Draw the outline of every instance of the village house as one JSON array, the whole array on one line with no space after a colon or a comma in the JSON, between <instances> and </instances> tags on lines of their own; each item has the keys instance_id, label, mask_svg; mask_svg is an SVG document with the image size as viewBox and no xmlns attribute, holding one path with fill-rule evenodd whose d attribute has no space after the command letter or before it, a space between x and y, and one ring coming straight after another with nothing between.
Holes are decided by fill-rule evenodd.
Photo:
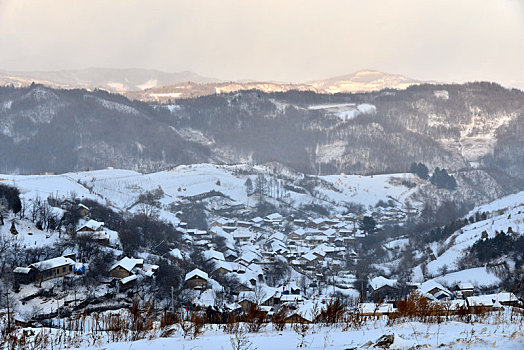
<instances>
[{"instance_id":1,"label":"village house","mask_svg":"<svg viewBox=\"0 0 524 350\"><path fill-rule=\"evenodd\" d=\"M302 228L300 228L292 232L288 235L288 239L297 241L299 240L303 240L307 235L307 231Z\"/></svg>"},{"instance_id":2,"label":"village house","mask_svg":"<svg viewBox=\"0 0 524 350\"><path fill-rule=\"evenodd\" d=\"M222 261L216 260L215 259L213 268L212 275L216 276L217 275L223 275L234 271L231 263L226 261Z\"/></svg>"},{"instance_id":3,"label":"village house","mask_svg":"<svg viewBox=\"0 0 524 350\"><path fill-rule=\"evenodd\" d=\"M188 273L187 273L184 280L187 288L192 289L206 289L208 280L208 275L206 272L202 271L199 269L195 269Z\"/></svg>"},{"instance_id":4,"label":"village house","mask_svg":"<svg viewBox=\"0 0 524 350\"><path fill-rule=\"evenodd\" d=\"M393 304L389 303L360 303L357 310L358 314L363 317L372 317L383 316L391 314L397 311Z\"/></svg>"},{"instance_id":5,"label":"village house","mask_svg":"<svg viewBox=\"0 0 524 350\"><path fill-rule=\"evenodd\" d=\"M388 279L382 276L377 277L373 278L369 281L370 291L371 296L375 300L391 300L397 297L399 292L397 284L397 280L392 279Z\"/></svg>"},{"instance_id":6,"label":"village house","mask_svg":"<svg viewBox=\"0 0 524 350\"><path fill-rule=\"evenodd\" d=\"M109 274L111 277L124 278L128 277L132 275L132 270L136 267L143 267L143 259L136 259L132 258L124 257L113 265L109 270Z\"/></svg>"},{"instance_id":7,"label":"village house","mask_svg":"<svg viewBox=\"0 0 524 350\"><path fill-rule=\"evenodd\" d=\"M314 310L320 308L315 301L308 301L296 304L292 307L284 306L287 310L287 315L283 322L287 323L303 323L307 324L312 323L315 319L316 315Z\"/></svg>"},{"instance_id":8,"label":"village house","mask_svg":"<svg viewBox=\"0 0 524 350\"><path fill-rule=\"evenodd\" d=\"M104 222L99 222L94 220L90 220L83 224L77 231L77 235L78 233L91 232L100 231L102 230L104 226Z\"/></svg>"},{"instance_id":9,"label":"village house","mask_svg":"<svg viewBox=\"0 0 524 350\"><path fill-rule=\"evenodd\" d=\"M248 243L251 240L252 236L250 233L244 232L235 232L231 235L233 235L233 238L236 244L240 244L239 245Z\"/></svg>"},{"instance_id":10,"label":"village house","mask_svg":"<svg viewBox=\"0 0 524 350\"><path fill-rule=\"evenodd\" d=\"M44 281L68 275L72 273L75 262L70 258L62 256L54 258L31 264L27 268L19 269L14 273L20 275L24 274L28 277L22 278L22 280L31 282L34 281ZM33 270L34 272L30 271Z\"/></svg>"},{"instance_id":11,"label":"village house","mask_svg":"<svg viewBox=\"0 0 524 350\"><path fill-rule=\"evenodd\" d=\"M238 254L233 250L231 249L227 249L227 250L223 252L223 253L225 260L230 262L233 261L238 258Z\"/></svg>"},{"instance_id":12,"label":"village house","mask_svg":"<svg viewBox=\"0 0 524 350\"><path fill-rule=\"evenodd\" d=\"M474 287L472 283L466 282L459 282L455 287L455 294L458 298L465 299L474 295Z\"/></svg>"},{"instance_id":13,"label":"village house","mask_svg":"<svg viewBox=\"0 0 524 350\"><path fill-rule=\"evenodd\" d=\"M423 295L427 297L431 300L448 300L452 299L452 293L446 288L439 283L431 280L423 283L419 286L419 289Z\"/></svg>"},{"instance_id":14,"label":"village house","mask_svg":"<svg viewBox=\"0 0 524 350\"><path fill-rule=\"evenodd\" d=\"M513 293L507 292L501 292L501 293L467 297L466 300L467 305L470 311L474 313L479 310L485 310L489 311L502 309L502 306L515 306L519 305L520 301Z\"/></svg>"},{"instance_id":15,"label":"village house","mask_svg":"<svg viewBox=\"0 0 524 350\"><path fill-rule=\"evenodd\" d=\"M203 252L202 255L205 263L206 262L212 262L225 261L224 253L211 249Z\"/></svg>"},{"instance_id":16,"label":"village house","mask_svg":"<svg viewBox=\"0 0 524 350\"><path fill-rule=\"evenodd\" d=\"M136 275L130 275L130 276L123 278L118 281L118 285L119 291L123 291L128 290L132 288L136 285L136 280L137 282L138 276Z\"/></svg>"},{"instance_id":17,"label":"village house","mask_svg":"<svg viewBox=\"0 0 524 350\"><path fill-rule=\"evenodd\" d=\"M15 283L20 284L27 284L32 282L35 280L35 276L36 272L35 270L28 267L16 267L13 272L14 272Z\"/></svg>"},{"instance_id":18,"label":"village house","mask_svg":"<svg viewBox=\"0 0 524 350\"><path fill-rule=\"evenodd\" d=\"M247 228L251 227L254 224L248 221L237 221L237 225L238 227Z\"/></svg>"},{"instance_id":19,"label":"village house","mask_svg":"<svg viewBox=\"0 0 524 350\"><path fill-rule=\"evenodd\" d=\"M303 263L306 268L313 269L319 260L319 256L311 252L308 253L304 255L299 259L298 260L303 262Z\"/></svg>"},{"instance_id":20,"label":"village house","mask_svg":"<svg viewBox=\"0 0 524 350\"><path fill-rule=\"evenodd\" d=\"M264 219L260 217L256 217L250 220L250 222L254 225L262 225L264 221Z\"/></svg>"},{"instance_id":21,"label":"village house","mask_svg":"<svg viewBox=\"0 0 524 350\"><path fill-rule=\"evenodd\" d=\"M243 313L244 312L245 313L249 311L252 305L256 305L255 297L255 293L252 291L240 291L237 297L237 302L240 306Z\"/></svg>"},{"instance_id":22,"label":"village house","mask_svg":"<svg viewBox=\"0 0 524 350\"><path fill-rule=\"evenodd\" d=\"M104 226L104 223L93 220L89 220L79 228L76 232L77 236L83 236L88 237L96 241L100 244L107 246L109 246L110 242L110 238L108 234L103 230Z\"/></svg>"},{"instance_id":23,"label":"village house","mask_svg":"<svg viewBox=\"0 0 524 350\"><path fill-rule=\"evenodd\" d=\"M283 217L281 214L277 213L273 213L271 214L266 216L265 219L266 220L271 223L278 223L278 224L282 222L283 218Z\"/></svg>"}]
</instances>

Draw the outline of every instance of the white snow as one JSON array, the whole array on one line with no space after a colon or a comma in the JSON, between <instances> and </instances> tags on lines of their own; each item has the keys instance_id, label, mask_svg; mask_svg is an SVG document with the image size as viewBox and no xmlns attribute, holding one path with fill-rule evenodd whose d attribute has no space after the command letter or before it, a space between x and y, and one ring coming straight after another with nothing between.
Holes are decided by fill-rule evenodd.
<instances>
[{"instance_id":1,"label":"white snow","mask_svg":"<svg viewBox=\"0 0 524 350\"><path fill-rule=\"evenodd\" d=\"M314 105L308 106L308 110L325 110L329 115L333 115L339 118L344 121L350 120L360 115L368 115L376 113L376 109L375 105L367 104L343 103L345 104L336 104Z\"/></svg>"}]
</instances>

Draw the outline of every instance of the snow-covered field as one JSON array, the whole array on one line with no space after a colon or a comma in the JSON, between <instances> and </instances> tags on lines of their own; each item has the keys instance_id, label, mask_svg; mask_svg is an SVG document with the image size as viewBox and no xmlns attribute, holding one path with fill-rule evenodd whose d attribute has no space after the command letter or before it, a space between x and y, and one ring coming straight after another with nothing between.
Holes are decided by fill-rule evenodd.
<instances>
[{"instance_id":1,"label":"snow-covered field","mask_svg":"<svg viewBox=\"0 0 524 350\"><path fill-rule=\"evenodd\" d=\"M389 326L386 320L370 320L365 322L361 328L347 328L343 325L333 326L308 325L306 330L302 332L289 325L282 331L277 331L269 324L258 333L242 333L245 342L243 347L238 347L238 349L295 349L299 348L314 349L359 349L376 348L377 341L385 335L393 335L393 341L389 349L410 349L417 348L434 349L438 348L451 349L524 349L524 327L522 315L513 318L511 323L509 311L500 313L496 312L486 318L467 323L456 321L445 321L441 323L402 322ZM83 344L77 344L77 348L86 349L130 350L155 349L204 349L215 350L235 349L240 337L226 333L216 325L208 325L202 334L194 338L183 336L178 326L173 326L173 333L166 337L153 337L132 342L106 343L107 336L100 333L84 338Z\"/></svg>"},{"instance_id":2,"label":"snow-covered field","mask_svg":"<svg viewBox=\"0 0 524 350\"><path fill-rule=\"evenodd\" d=\"M331 115L333 115L339 118L344 121L350 120L360 115L373 114L376 112L376 106L369 104L363 104L345 103L343 104L334 104L318 105L314 105L308 106L308 110L323 110L327 112Z\"/></svg>"},{"instance_id":3,"label":"snow-covered field","mask_svg":"<svg viewBox=\"0 0 524 350\"><path fill-rule=\"evenodd\" d=\"M104 204L109 203L117 209L128 210L136 201L140 194L161 187L164 193L161 203L165 205L183 198L204 193L213 190L222 192L234 202L250 206L255 205L255 200L247 195L244 184L249 177L254 183L256 175L239 174L238 170L248 170L249 166L223 166L207 164L179 166L171 170L148 174L142 174L135 171L112 169L70 173L58 175L0 175L0 183L14 185L20 189L25 200L38 197L45 199L51 195L57 197L68 197L73 193L79 198L87 198L99 201ZM320 176L319 178L334 186L337 190L322 186L315 188L324 200L309 193L300 193L288 191L282 200L296 207L313 202L319 202L326 205L336 212L344 211L343 204L349 202L361 203L365 206L374 206L379 200L386 201L392 199L402 205L413 191L401 185L399 179L416 181L412 174L393 174L389 175L361 176L357 175L340 175ZM269 168L255 167L256 172L265 173L268 178L278 180ZM167 212L164 212L165 219L177 220Z\"/></svg>"}]
</instances>

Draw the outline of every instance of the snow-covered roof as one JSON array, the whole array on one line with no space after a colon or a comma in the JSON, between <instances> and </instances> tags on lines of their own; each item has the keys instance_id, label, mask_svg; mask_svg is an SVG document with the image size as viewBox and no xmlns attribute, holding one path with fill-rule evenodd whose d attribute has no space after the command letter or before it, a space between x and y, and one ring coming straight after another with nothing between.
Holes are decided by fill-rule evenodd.
<instances>
[{"instance_id":1,"label":"snow-covered roof","mask_svg":"<svg viewBox=\"0 0 524 350\"><path fill-rule=\"evenodd\" d=\"M323 235L316 235L314 236L309 236L305 239L308 241L321 241L325 242L329 241L329 238Z\"/></svg>"},{"instance_id":2,"label":"snow-covered roof","mask_svg":"<svg viewBox=\"0 0 524 350\"><path fill-rule=\"evenodd\" d=\"M40 271L54 268L66 265L72 265L76 263L72 259L61 256L62 257L58 257L31 264L29 267L32 267Z\"/></svg>"},{"instance_id":3,"label":"snow-covered roof","mask_svg":"<svg viewBox=\"0 0 524 350\"><path fill-rule=\"evenodd\" d=\"M214 267L213 271L215 271L221 268L226 270L230 272L234 270L232 265L230 262L222 261L215 261L214 265L212 266Z\"/></svg>"},{"instance_id":4,"label":"snow-covered roof","mask_svg":"<svg viewBox=\"0 0 524 350\"><path fill-rule=\"evenodd\" d=\"M256 217L250 220L252 221L252 222L256 224L259 223L261 223L263 220L264 219L260 217Z\"/></svg>"},{"instance_id":5,"label":"snow-covered roof","mask_svg":"<svg viewBox=\"0 0 524 350\"><path fill-rule=\"evenodd\" d=\"M228 219L222 218L218 218L220 219L216 220L216 224L217 223L221 225L228 225L226 224L230 221Z\"/></svg>"},{"instance_id":6,"label":"snow-covered roof","mask_svg":"<svg viewBox=\"0 0 524 350\"><path fill-rule=\"evenodd\" d=\"M232 233L233 238L236 239L248 239L252 237L251 233L247 232L236 232L236 231Z\"/></svg>"},{"instance_id":7,"label":"snow-covered roof","mask_svg":"<svg viewBox=\"0 0 524 350\"><path fill-rule=\"evenodd\" d=\"M204 251L203 254L202 252L205 261L207 261L211 259L213 259L221 261L225 260L223 253L211 249L211 250Z\"/></svg>"},{"instance_id":8,"label":"snow-covered roof","mask_svg":"<svg viewBox=\"0 0 524 350\"><path fill-rule=\"evenodd\" d=\"M451 294L451 292L449 290L439 283L433 280L429 280L421 284L419 288L421 292L425 294L432 290L432 289L437 288L438 290L442 290L447 292L447 293Z\"/></svg>"},{"instance_id":9,"label":"snow-covered roof","mask_svg":"<svg viewBox=\"0 0 524 350\"><path fill-rule=\"evenodd\" d=\"M13 272L16 273L23 274L27 274L32 270L28 267L16 267Z\"/></svg>"},{"instance_id":10,"label":"snow-covered roof","mask_svg":"<svg viewBox=\"0 0 524 350\"><path fill-rule=\"evenodd\" d=\"M303 303L299 303L296 310L291 312L289 316L295 315L295 314L300 316L306 320L310 322L312 322L314 317L314 313L315 305L318 310L320 308L315 301L306 301ZM281 296L284 297L284 295Z\"/></svg>"},{"instance_id":11,"label":"snow-covered roof","mask_svg":"<svg viewBox=\"0 0 524 350\"><path fill-rule=\"evenodd\" d=\"M308 253L302 256L302 258L308 261L313 261L317 259L318 257L318 256L311 252Z\"/></svg>"},{"instance_id":12,"label":"snow-covered roof","mask_svg":"<svg viewBox=\"0 0 524 350\"><path fill-rule=\"evenodd\" d=\"M292 232L293 233L299 236L300 237L301 237L307 234L307 231L302 228L300 228Z\"/></svg>"},{"instance_id":13,"label":"snow-covered roof","mask_svg":"<svg viewBox=\"0 0 524 350\"><path fill-rule=\"evenodd\" d=\"M86 227L87 227L95 231L100 229L104 226L104 222L100 222L90 219L92 220L87 221L85 224L81 225L80 229Z\"/></svg>"},{"instance_id":14,"label":"snow-covered roof","mask_svg":"<svg viewBox=\"0 0 524 350\"><path fill-rule=\"evenodd\" d=\"M183 256L180 250L181 249L175 248L168 253L175 258L182 260L183 260Z\"/></svg>"},{"instance_id":15,"label":"snow-covered roof","mask_svg":"<svg viewBox=\"0 0 524 350\"><path fill-rule=\"evenodd\" d=\"M282 242L286 240L286 236L281 232L275 232L270 236L268 240L278 240L282 241Z\"/></svg>"},{"instance_id":16,"label":"snow-covered roof","mask_svg":"<svg viewBox=\"0 0 524 350\"><path fill-rule=\"evenodd\" d=\"M238 255L235 251L231 249L227 249L223 254L225 255L223 256L229 256L238 257Z\"/></svg>"},{"instance_id":17,"label":"snow-covered roof","mask_svg":"<svg viewBox=\"0 0 524 350\"><path fill-rule=\"evenodd\" d=\"M110 271L113 270L119 266L126 270L130 272L136 265L140 265L143 264L143 259L137 259L126 257L124 257L119 261L114 264L110 269Z\"/></svg>"},{"instance_id":18,"label":"snow-covered roof","mask_svg":"<svg viewBox=\"0 0 524 350\"><path fill-rule=\"evenodd\" d=\"M280 296L280 301L283 302L299 302L303 299L301 295L293 294L284 294Z\"/></svg>"},{"instance_id":19,"label":"snow-covered roof","mask_svg":"<svg viewBox=\"0 0 524 350\"><path fill-rule=\"evenodd\" d=\"M331 229L326 230L321 233L325 234L327 236L332 236L336 234L336 230L331 228Z\"/></svg>"},{"instance_id":20,"label":"snow-covered roof","mask_svg":"<svg viewBox=\"0 0 524 350\"><path fill-rule=\"evenodd\" d=\"M206 280L208 279L208 274L205 272L199 269L195 269L185 275L185 281L187 281L192 278L196 276Z\"/></svg>"},{"instance_id":21,"label":"snow-covered roof","mask_svg":"<svg viewBox=\"0 0 524 350\"><path fill-rule=\"evenodd\" d=\"M324 223L325 219L323 218L315 218L317 219L313 219L312 222L313 223L317 225Z\"/></svg>"},{"instance_id":22,"label":"snow-covered roof","mask_svg":"<svg viewBox=\"0 0 524 350\"><path fill-rule=\"evenodd\" d=\"M395 311L393 304L386 303L382 304L370 303L360 303L359 306L359 311L363 314L385 313L391 313Z\"/></svg>"},{"instance_id":23,"label":"snow-covered roof","mask_svg":"<svg viewBox=\"0 0 524 350\"><path fill-rule=\"evenodd\" d=\"M241 256L236 260L239 261L244 261L248 263L250 263L259 259L260 257L255 253L251 251L244 251Z\"/></svg>"},{"instance_id":24,"label":"snow-covered roof","mask_svg":"<svg viewBox=\"0 0 524 350\"><path fill-rule=\"evenodd\" d=\"M461 282L457 285L460 290L473 290L474 288L473 284L469 282Z\"/></svg>"},{"instance_id":25,"label":"snow-covered roof","mask_svg":"<svg viewBox=\"0 0 524 350\"><path fill-rule=\"evenodd\" d=\"M267 215L266 218L273 221L282 220L283 216L281 214L277 213L274 213Z\"/></svg>"},{"instance_id":26,"label":"snow-covered roof","mask_svg":"<svg viewBox=\"0 0 524 350\"><path fill-rule=\"evenodd\" d=\"M385 286L396 287L397 283L397 280L392 279L388 279L382 276L372 278L369 282L369 283L372 289L375 290L379 289Z\"/></svg>"},{"instance_id":27,"label":"snow-covered roof","mask_svg":"<svg viewBox=\"0 0 524 350\"><path fill-rule=\"evenodd\" d=\"M264 272L260 265L253 263L249 265L248 264L247 268L249 271L257 275L263 275L264 273Z\"/></svg>"},{"instance_id":28,"label":"snow-covered roof","mask_svg":"<svg viewBox=\"0 0 524 350\"><path fill-rule=\"evenodd\" d=\"M494 306L495 303L514 302L518 301L518 299L513 293L507 292L501 292L501 293L485 295L468 297L466 299L469 306Z\"/></svg>"},{"instance_id":29,"label":"snow-covered roof","mask_svg":"<svg viewBox=\"0 0 524 350\"><path fill-rule=\"evenodd\" d=\"M120 282L125 285L126 284L137 279L139 277L136 275L131 275L127 277L121 279Z\"/></svg>"},{"instance_id":30,"label":"snow-covered roof","mask_svg":"<svg viewBox=\"0 0 524 350\"><path fill-rule=\"evenodd\" d=\"M256 298L255 297L255 293L252 291L240 291L238 295L238 302L243 302L241 301L247 300L245 301L255 302Z\"/></svg>"}]
</instances>

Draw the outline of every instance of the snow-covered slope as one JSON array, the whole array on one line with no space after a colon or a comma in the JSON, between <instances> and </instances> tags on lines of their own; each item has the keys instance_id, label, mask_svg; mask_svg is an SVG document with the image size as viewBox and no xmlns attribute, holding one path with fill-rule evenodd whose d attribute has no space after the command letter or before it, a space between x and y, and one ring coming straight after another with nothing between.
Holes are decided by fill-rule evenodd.
<instances>
[{"instance_id":1,"label":"snow-covered slope","mask_svg":"<svg viewBox=\"0 0 524 350\"><path fill-rule=\"evenodd\" d=\"M251 167L247 165L225 166L206 164L179 166L171 170L148 174L142 174L134 171L111 169L69 173L58 175L0 175L1 183L11 184L19 187L25 200L38 197L44 199L51 195L57 197L69 197L73 192L77 197L97 200L104 204L109 203L114 207L121 210L136 210L135 204L140 194L160 188L165 192L160 202L165 205L211 191L218 191L227 196L230 203L242 204L248 207L256 205L255 197L247 195L245 183L248 178L255 184L257 174L264 174L270 182L278 183L281 194L268 193L267 199L277 204L291 205L297 208L302 205L314 203L323 205L334 214L343 212L347 203L359 203L366 207L373 206L379 201L387 202L392 199L398 207L403 208L406 201L415 189L410 189L401 184L401 180L417 181L413 174L399 174L370 176L350 175L336 175L313 177L319 179L313 192L292 184L303 179L304 175L296 173L286 175L274 173L272 169L262 166ZM281 190L287 185L296 186L296 190ZM172 216L165 212L172 220Z\"/></svg>"},{"instance_id":2,"label":"snow-covered slope","mask_svg":"<svg viewBox=\"0 0 524 350\"><path fill-rule=\"evenodd\" d=\"M351 74L313 82L312 85L316 88L331 93L368 92L389 88L394 89L404 89L412 85L421 84L422 82L396 74L390 74L372 70L362 70Z\"/></svg>"},{"instance_id":3,"label":"snow-covered slope","mask_svg":"<svg viewBox=\"0 0 524 350\"><path fill-rule=\"evenodd\" d=\"M476 286L483 287L495 285L501 280L491 271L487 271L484 266L460 271L460 261L474 244L480 240L495 237L500 231L505 233L512 232L516 236L524 235L524 191L498 199L487 204L475 208L465 217L468 218L478 213L486 213L486 219L471 223L454 233L443 242L434 242L428 247L435 257L425 262L428 276L439 276L435 279L450 285L459 280L470 282ZM417 266L414 270L415 278L419 281L423 280L421 266Z\"/></svg>"}]
</instances>

